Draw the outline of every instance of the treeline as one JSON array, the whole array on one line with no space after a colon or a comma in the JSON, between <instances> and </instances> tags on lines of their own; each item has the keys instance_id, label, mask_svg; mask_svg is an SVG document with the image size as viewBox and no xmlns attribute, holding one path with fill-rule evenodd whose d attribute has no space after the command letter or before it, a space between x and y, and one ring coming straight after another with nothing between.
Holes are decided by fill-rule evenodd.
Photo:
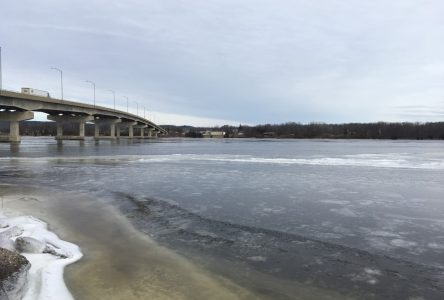
<instances>
[{"instance_id":1,"label":"treeline","mask_svg":"<svg viewBox=\"0 0 444 300\"><path fill-rule=\"evenodd\" d=\"M419 140L430 139L444 139L444 122L414 123L409 122L395 123L384 122L370 123L356 123L336 124L314 123L305 124L291 122L282 124L267 124L252 126L240 125L236 127L227 125L219 127L203 128L197 128L186 126L181 127L168 125L164 127L171 133L170 136L201 137L201 132L206 130L219 131L224 131L226 137L265 138L293 138L304 139L319 138L342 139L411 139Z\"/></svg>"},{"instance_id":2,"label":"treeline","mask_svg":"<svg viewBox=\"0 0 444 300\"><path fill-rule=\"evenodd\" d=\"M224 131L226 138L291 138L304 139L319 138L342 139L413 139L417 140L432 139L444 139L444 122L416 123L390 123L386 122L370 123L358 123L336 124L315 123L305 124L289 122L282 124L266 124L254 126L241 125L237 126L203 127L160 125L168 131L168 137L185 137L198 138L202 137L202 132L209 130L212 131ZM26 136L52 136L56 135L56 122L20 121L20 134ZM70 135L78 134L78 124L66 124L64 127L64 135ZM0 133L5 134L9 132L9 122L0 122ZM85 132L88 137L94 134L94 124L86 124ZM104 134L108 134L109 128L107 125L100 129ZM127 128L121 131L123 135L127 134Z\"/></svg>"}]
</instances>

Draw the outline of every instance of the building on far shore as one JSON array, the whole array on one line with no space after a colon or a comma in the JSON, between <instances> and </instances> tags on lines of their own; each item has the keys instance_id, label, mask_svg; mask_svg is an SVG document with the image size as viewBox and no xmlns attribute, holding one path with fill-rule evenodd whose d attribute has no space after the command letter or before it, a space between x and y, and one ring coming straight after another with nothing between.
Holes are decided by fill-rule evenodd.
<instances>
[{"instance_id":1,"label":"building on far shore","mask_svg":"<svg viewBox=\"0 0 444 300\"><path fill-rule=\"evenodd\" d=\"M201 132L203 137L206 138L224 138L225 134L225 132L223 131L212 131L206 130L208 131L203 131Z\"/></svg>"}]
</instances>

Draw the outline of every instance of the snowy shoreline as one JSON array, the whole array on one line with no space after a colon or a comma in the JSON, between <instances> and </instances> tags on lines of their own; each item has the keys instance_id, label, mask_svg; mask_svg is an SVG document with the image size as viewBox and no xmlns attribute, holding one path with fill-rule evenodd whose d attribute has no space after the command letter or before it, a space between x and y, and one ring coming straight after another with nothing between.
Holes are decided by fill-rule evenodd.
<instances>
[{"instance_id":1,"label":"snowy shoreline","mask_svg":"<svg viewBox=\"0 0 444 300\"><path fill-rule=\"evenodd\" d=\"M62 240L54 233L48 230L48 224L31 216L21 216L14 212L5 213L0 210L0 238L2 235L3 246L16 247L8 250L16 250L19 245L19 241L32 241L29 249L22 250L20 254L24 256L29 262L31 266L27 275L26 282L26 286L21 296L23 300L47 299L50 300L70 300L74 299L66 286L63 278L63 274L65 266L76 262L83 256L78 246L74 244ZM42 249L38 249L41 244L43 247ZM31 244L35 240L35 245Z\"/></svg>"}]
</instances>

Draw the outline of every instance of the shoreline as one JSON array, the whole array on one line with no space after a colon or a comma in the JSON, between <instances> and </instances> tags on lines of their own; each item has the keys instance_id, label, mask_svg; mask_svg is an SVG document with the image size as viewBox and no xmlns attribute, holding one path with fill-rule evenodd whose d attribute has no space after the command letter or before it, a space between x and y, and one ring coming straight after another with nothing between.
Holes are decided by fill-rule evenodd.
<instances>
[{"instance_id":1,"label":"shoreline","mask_svg":"<svg viewBox=\"0 0 444 300\"><path fill-rule=\"evenodd\" d=\"M70 193L63 194L63 198L48 194L38 194L33 187L0 186L5 188L1 194L8 211L19 211L46 221L50 230L82 247L84 258L65 269L65 282L74 299L202 299L232 300L239 299L260 299L250 291L225 278L210 273L196 266L186 259L170 250L158 245L147 236L134 228L123 215L119 214L113 207L82 195L71 199ZM26 298L29 300L37 298Z\"/></svg>"},{"instance_id":2,"label":"shoreline","mask_svg":"<svg viewBox=\"0 0 444 300\"><path fill-rule=\"evenodd\" d=\"M30 264L30 268L27 273L23 286L26 287L20 294L23 300L41 299L56 300L70 300L74 299L67 287L64 280L63 275L65 267L76 262L81 259L83 255L77 245L61 240L56 234L48 230L48 224L31 216L23 215L18 211L4 210L3 208L0 212L0 234L11 232L9 241L15 241L16 249L10 249L17 251L19 239L27 241L39 242L46 246L45 250L49 248L51 250L39 252L43 249L31 249L34 247L39 248L40 244L34 245L27 245L27 249L20 249L20 254L27 259Z\"/></svg>"},{"instance_id":3,"label":"shoreline","mask_svg":"<svg viewBox=\"0 0 444 300\"><path fill-rule=\"evenodd\" d=\"M4 196L6 206L36 217L47 222L50 230L82 247L84 258L65 269L65 283L75 299L157 299L162 300L185 299L202 300L206 299L225 300L318 299L349 299L332 291L279 280L252 270L245 270L240 266L232 265L227 261L221 262L222 271L208 269L211 260L198 262L158 244L145 233L135 228L127 217L114 207L88 194L80 194L75 197L68 192L61 197L56 197L57 193L38 194L34 187L16 187L11 184ZM277 298L263 291L260 287L272 284L279 292ZM250 272L253 277L247 283L231 273Z\"/></svg>"}]
</instances>

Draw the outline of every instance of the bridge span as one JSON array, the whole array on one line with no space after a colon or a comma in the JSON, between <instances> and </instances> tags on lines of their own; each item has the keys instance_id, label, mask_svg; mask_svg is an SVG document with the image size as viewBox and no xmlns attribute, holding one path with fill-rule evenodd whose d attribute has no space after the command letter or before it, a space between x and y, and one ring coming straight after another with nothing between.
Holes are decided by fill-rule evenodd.
<instances>
[{"instance_id":1,"label":"bridge span","mask_svg":"<svg viewBox=\"0 0 444 300\"><path fill-rule=\"evenodd\" d=\"M101 106L93 105L77 102L20 93L10 91L0 90L0 121L6 121L10 123L10 133L6 136L0 136L0 142L11 142L16 143L20 142L19 125L20 121L30 120L34 118L34 112L43 112L47 114L47 119L56 122L57 126L57 134L55 138L58 140L85 140L85 123L95 123L95 128L94 139L101 139L138 138L149 138L156 137L160 134L167 134L164 129L149 120L130 113ZM78 135L72 135L68 136L63 134L63 125L69 123L79 125ZM110 134L106 136L100 134L100 128L108 125ZM121 132L121 128L128 128L128 136L122 136ZM135 129L140 131L137 137L134 133Z\"/></svg>"}]
</instances>

